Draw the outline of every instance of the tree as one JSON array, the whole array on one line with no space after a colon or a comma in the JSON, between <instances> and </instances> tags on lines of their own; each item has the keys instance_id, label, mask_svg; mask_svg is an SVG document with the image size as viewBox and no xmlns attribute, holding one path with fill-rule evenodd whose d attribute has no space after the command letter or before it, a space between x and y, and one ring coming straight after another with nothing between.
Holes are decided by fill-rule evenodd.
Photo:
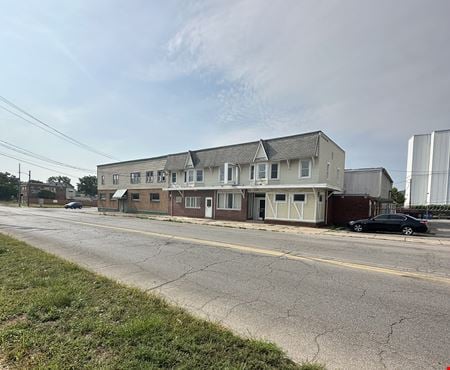
<instances>
[{"instance_id":1,"label":"tree","mask_svg":"<svg viewBox=\"0 0 450 370\"><path fill-rule=\"evenodd\" d=\"M10 200L13 198L17 198L18 190L18 178L11 174L7 172L0 172L0 200Z\"/></svg>"},{"instance_id":2,"label":"tree","mask_svg":"<svg viewBox=\"0 0 450 370\"><path fill-rule=\"evenodd\" d=\"M50 176L47 181L50 183L61 183L67 185L71 185L71 180L69 177L63 176Z\"/></svg>"},{"instance_id":3,"label":"tree","mask_svg":"<svg viewBox=\"0 0 450 370\"><path fill-rule=\"evenodd\" d=\"M89 176L86 176L79 178L79 182L77 185L78 191L87 195L93 196L97 195L97 177L93 175Z\"/></svg>"},{"instance_id":4,"label":"tree","mask_svg":"<svg viewBox=\"0 0 450 370\"><path fill-rule=\"evenodd\" d=\"M399 190L395 187L393 187L391 193L391 197L393 201L397 204L403 205L405 201L405 197L403 192L397 191Z\"/></svg>"}]
</instances>

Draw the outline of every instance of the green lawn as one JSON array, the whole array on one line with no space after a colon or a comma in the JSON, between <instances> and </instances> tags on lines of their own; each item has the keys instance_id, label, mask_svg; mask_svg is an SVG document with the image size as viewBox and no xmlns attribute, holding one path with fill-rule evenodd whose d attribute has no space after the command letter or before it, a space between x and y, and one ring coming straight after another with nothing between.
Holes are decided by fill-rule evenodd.
<instances>
[{"instance_id":1,"label":"green lawn","mask_svg":"<svg viewBox=\"0 0 450 370\"><path fill-rule=\"evenodd\" d=\"M94 368L137 369L148 368L207 369L323 369L319 366L308 364L298 365L289 360L282 351L272 344L260 341L244 339L217 325L193 317L183 310L165 303L162 299L116 283L6 236L0 234L0 367L5 366L12 368Z\"/></svg>"}]
</instances>

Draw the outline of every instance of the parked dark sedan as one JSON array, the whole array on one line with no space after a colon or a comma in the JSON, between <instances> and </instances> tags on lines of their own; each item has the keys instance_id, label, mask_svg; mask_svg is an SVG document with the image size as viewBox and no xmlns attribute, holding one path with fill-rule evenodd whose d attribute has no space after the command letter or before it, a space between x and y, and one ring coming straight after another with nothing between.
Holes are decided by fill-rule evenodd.
<instances>
[{"instance_id":1,"label":"parked dark sedan","mask_svg":"<svg viewBox=\"0 0 450 370\"><path fill-rule=\"evenodd\" d=\"M65 210L66 209L82 209L82 204L79 202L70 202L64 205Z\"/></svg>"},{"instance_id":2,"label":"parked dark sedan","mask_svg":"<svg viewBox=\"0 0 450 370\"><path fill-rule=\"evenodd\" d=\"M427 223L426 222L404 214L382 214L375 217L367 219L363 219L349 222L350 229L356 232L371 231L401 232L405 235L411 235L415 232L424 233L428 231Z\"/></svg>"}]
</instances>

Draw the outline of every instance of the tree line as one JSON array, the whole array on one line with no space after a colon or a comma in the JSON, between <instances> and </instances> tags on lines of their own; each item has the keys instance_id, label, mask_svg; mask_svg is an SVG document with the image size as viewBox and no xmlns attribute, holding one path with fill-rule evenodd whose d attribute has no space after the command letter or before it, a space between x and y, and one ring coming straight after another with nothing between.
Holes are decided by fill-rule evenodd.
<instances>
[{"instance_id":1,"label":"tree line","mask_svg":"<svg viewBox=\"0 0 450 370\"><path fill-rule=\"evenodd\" d=\"M11 200L17 200L19 179L11 173L5 172L0 172L0 200L6 201ZM97 195L97 177L93 175L88 176L80 177L77 186L77 191L84 194L91 196ZM68 186L72 186L71 179L65 176L52 176L48 178L47 182L58 183L63 184ZM32 183L43 183L42 181L36 180L31 180Z\"/></svg>"}]
</instances>

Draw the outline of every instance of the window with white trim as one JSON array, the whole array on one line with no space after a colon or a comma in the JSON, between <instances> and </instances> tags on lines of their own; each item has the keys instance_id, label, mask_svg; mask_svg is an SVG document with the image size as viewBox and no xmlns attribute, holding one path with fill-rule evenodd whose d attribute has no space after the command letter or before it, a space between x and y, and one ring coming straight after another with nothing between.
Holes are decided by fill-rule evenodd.
<instances>
[{"instance_id":1,"label":"window with white trim","mask_svg":"<svg viewBox=\"0 0 450 370\"><path fill-rule=\"evenodd\" d=\"M249 178L250 180L254 180L255 174L255 167L254 165L250 165L250 171Z\"/></svg>"},{"instance_id":2,"label":"window with white trim","mask_svg":"<svg viewBox=\"0 0 450 370\"><path fill-rule=\"evenodd\" d=\"M219 182L224 182L224 166L220 166L222 167L219 167Z\"/></svg>"},{"instance_id":3,"label":"window with white trim","mask_svg":"<svg viewBox=\"0 0 450 370\"><path fill-rule=\"evenodd\" d=\"M185 208L200 208L201 200L201 198L199 197L185 197Z\"/></svg>"},{"instance_id":4,"label":"window with white trim","mask_svg":"<svg viewBox=\"0 0 450 370\"><path fill-rule=\"evenodd\" d=\"M196 172L196 182L201 182L199 183L203 182L203 170L201 169L197 169Z\"/></svg>"},{"instance_id":5,"label":"window with white trim","mask_svg":"<svg viewBox=\"0 0 450 370\"><path fill-rule=\"evenodd\" d=\"M257 166L257 179L266 179L267 177L267 165L264 163L259 163Z\"/></svg>"},{"instance_id":6,"label":"window with white trim","mask_svg":"<svg viewBox=\"0 0 450 370\"><path fill-rule=\"evenodd\" d=\"M219 191L217 199L217 209L232 210L241 210L241 199L242 197L240 193L220 193Z\"/></svg>"},{"instance_id":7,"label":"window with white trim","mask_svg":"<svg viewBox=\"0 0 450 370\"><path fill-rule=\"evenodd\" d=\"M300 160L300 177L303 178L307 178L311 177L311 160Z\"/></svg>"},{"instance_id":8,"label":"window with white trim","mask_svg":"<svg viewBox=\"0 0 450 370\"><path fill-rule=\"evenodd\" d=\"M165 182L166 178L165 176L165 172L164 170L161 170L157 171L157 181L158 183L162 183Z\"/></svg>"},{"instance_id":9,"label":"window with white trim","mask_svg":"<svg viewBox=\"0 0 450 370\"><path fill-rule=\"evenodd\" d=\"M174 184L178 183L177 182L177 174L176 172L172 172L171 175L171 182Z\"/></svg>"},{"instance_id":10,"label":"window with white trim","mask_svg":"<svg viewBox=\"0 0 450 370\"><path fill-rule=\"evenodd\" d=\"M194 170L192 169L187 171L186 172L185 179L186 179L188 180L184 182L190 183L193 183L194 181Z\"/></svg>"},{"instance_id":11,"label":"window with white trim","mask_svg":"<svg viewBox=\"0 0 450 370\"><path fill-rule=\"evenodd\" d=\"M282 193L277 193L279 194L275 194L275 202L286 202L286 194Z\"/></svg>"},{"instance_id":12,"label":"window with white trim","mask_svg":"<svg viewBox=\"0 0 450 370\"><path fill-rule=\"evenodd\" d=\"M113 185L118 185L119 183L119 174L113 174L112 179Z\"/></svg>"},{"instance_id":13,"label":"window with white trim","mask_svg":"<svg viewBox=\"0 0 450 370\"><path fill-rule=\"evenodd\" d=\"M105 183L105 177L103 174L101 177L101 185L104 185Z\"/></svg>"},{"instance_id":14,"label":"window with white trim","mask_svg":"<svg viewBox=\"0 0 450 370\"><path fill-rule=\"evenodd\" d=\"M234 178L234 167L230 166L228 166L227 180L228 182L232 182Z\"/></svg>"},{"instance_id":15,"label":"window with white trim","mask_svg":"<svg viewBox=\"0 0 450 370\"><path fill-rule=\"evenodd\" d=\"M146 171L146 183L152 183L154 180L154 172L152 171Z\"/></svg>"},{"instance_id":16,"label":"window with white trim","mask_svg":"<svg viewBox=\"0 0 450 370\"><path fill-rule=\"evenodd\" d=\"M272 163L271 165L271 169L270 178L273 179L279 179L279 164L277 163Z\"/></svg>"},{"instance_id":17,"label":"window with white trim","mask_svg":"<svg viewBox=\"0 0 450 370\"><path fill-rule=\"evenodd\" d=\"M135 173L130 173L130 183L132 184L136 184L140 183L141 175L141 173L139 172L133 172Z\"/></svg>"},{"instance_id":18,"label":"window with white trim","mask_svg":"<svg viewBox=\"0 0 450 370\"><path fill-rule=\"evenodd\" d=\"M293 195L293 201L296 202L302 202L302 203L306 202L306 194L302 193L296 193L294 194Z\"/></svg>"}]
</instances>

